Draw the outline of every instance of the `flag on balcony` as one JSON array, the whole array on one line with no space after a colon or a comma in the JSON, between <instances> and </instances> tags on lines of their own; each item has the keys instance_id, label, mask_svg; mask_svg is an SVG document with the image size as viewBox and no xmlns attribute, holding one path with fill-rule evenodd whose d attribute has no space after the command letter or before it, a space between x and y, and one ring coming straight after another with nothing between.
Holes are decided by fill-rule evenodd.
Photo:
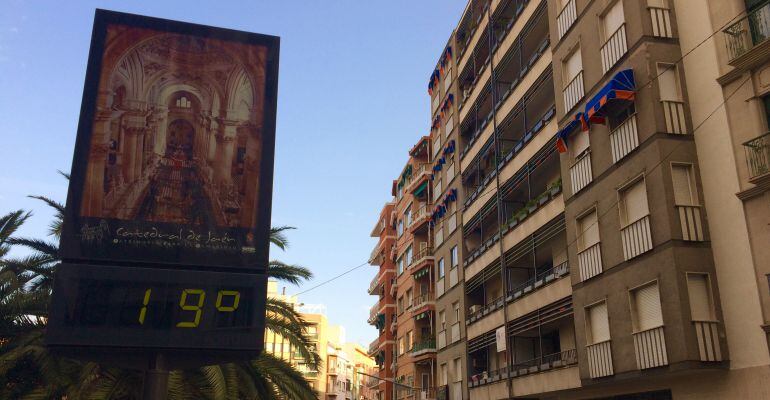
<instances>
[{"instance_id":1,"label":"flag on balcony","mask_svg":"<svg viewBox=\"0 0 770 400\"><path fill-rule=\"evenodd\" d=\"M627 69L617 73L591 100L586 103L585 112L586 118L588 123L593 123L604 124L606 121L605 115L607 111L606 106L618 101L627 102L633 102L635 97L635 87L634 74L632 69Z\"/></svg>"}]
</instances>

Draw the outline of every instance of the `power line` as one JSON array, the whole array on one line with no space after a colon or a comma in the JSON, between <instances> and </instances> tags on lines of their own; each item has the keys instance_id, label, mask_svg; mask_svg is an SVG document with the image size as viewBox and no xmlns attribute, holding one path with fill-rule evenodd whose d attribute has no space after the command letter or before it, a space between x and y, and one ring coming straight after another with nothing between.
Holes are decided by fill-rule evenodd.
<instances>
[{"instance_id":1,"label":"power line","mask_svg":"<svg viewBox=\"0 0 770 400\"><path fill-rule=\"evenodd\" d=\"M310 288L296 294L297 296L304 294L317 288L327 284L340 278L360 268L369 264L368 260L363 263L358 265L339 274Z\"/></svg>"}]
</instances>

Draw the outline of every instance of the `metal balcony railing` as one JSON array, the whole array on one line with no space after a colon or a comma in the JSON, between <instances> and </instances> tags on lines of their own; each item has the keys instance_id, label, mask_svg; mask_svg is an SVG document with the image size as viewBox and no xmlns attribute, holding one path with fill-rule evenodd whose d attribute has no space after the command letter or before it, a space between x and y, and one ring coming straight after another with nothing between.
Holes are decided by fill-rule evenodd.
<instances>
[{"instance_id":1,"label":"metal balcony railing","mask_svg":"<svg viewBox=\"0 0 770 400\"><path fill-rule=\"evenodd\" d=\"M732 62L767 40L770 36L770 1L752 11L738 21L723 30L725 38L728 57L729 61Z\"/></svg>"},{"instance_id":2,"label":"metal balcony railing","mask_svg":"<svg viewBox=\"0 0 770 400\"><path fill-rule=\"evenodd\" d=\"M414 304L413 309L417 309L422 306L426 304L435 300L435 294L432 292L425 292L427 293L423 293L415 298L413 304Z\"/></svg>"},{"instance_id":3,"label":"metal balcony railing","mask_svg":"<svg viewBox=\"0 0 770 400\"><path fill-rule=\"evenodd\" d=\"M589 184L593 180L592 173L590 151L585 152L579 156L575 163L570 168L570 174L572 189L572 194L573 196Z\"/></svg>"},{"instance_id":4,"label":"metal balcony railing","mask_svg":"<svg viewBox=\"0 0 770 400\"><path fill-rule=\"evenodd\" d=\"M650 224L650 218L648 214L623 228L620 230L623 247L624 259L628 260L633 258L652 249L653 245L652 242Z\"/></svg>"},{"instance_id":5,"label":"metal balcony railing","mask_svg":"<svg viewBox=\"0 0 770 400\"><path fill-rule=\"evenodd\" d=\"M615 32L609 37L600 50L602 60L603 74L610 70L627 51L627 45L625 24L621 24Z\"/></svg>"},{"instance_id":6,"label":"metal balcony railing","mask_svg":"<svg viewBox=\"0 0 770 400\"><path fill-rule=\"evenodd\" d=\"M610 133L610 138L613 162L616 163L636 148L638 147L639 143L638 139L636 114L633 114Z\"/></svg>"},{"instance_id":7,"label":"metal balcony railing","mask_svg":"<svg viewBox=\"0 0 770 400\"><path fill-rule=\"evenodd\" d=\"M680 101L668 100L661 100L666 128L666 132L673 134L687 134L687 130L684 109L684 103Z\"/></svg>"},{"instance_id":8,"label":"metal balcony railing","mask_svg":"<svg viewBox=\"0 0 770 400\"><path fill-rule=\"evenodd\" d=\"M436 342L435 338L431 338L415 343L412 347L411 352L416 353L424 351L436 351Z\"/></svg>"},{"instance_id":9,"label":"metal balcony railing","mask_svg":"<svg viewBox=\"0 0 770 400\"><path fill-rule=\"evenodd\" d=\"M563 99L564 103L565 113L568 113L584 96L584 92L583 71L581 70L565 87L563 91Z\"/></svg>"},{"instance_id":10,"label":"metal balcony railing","mask_svg":"<svg viewBox=\"0 0 770 400\"><path fill-rule=\"evenodd\" d=\"M683 241L703 241L705 240L701 217L701 207L697 205L676 205L680 220Z\"/></svg>"},{"instance_id":11,"label":"metal balcony railing","mask_svg":"<svg viewBox=\"0 0 770 400\"><path fill-rule=\"evenodd\" d=\"M566 33L575 21L577 19L577 15L576 4L575 0L569 0L567 4L563 7L559 14L557 18L557 22L558 38L561 39Z\"/></svg>"},{"instance_id":12,"label":"metal balcony railing","mask_svg":"<svg viewBox=\"0 0 770 400\"><path fill-rule=\"evenodd\" d=\"M722 356L719 338L718 322L714 321L692 321L695 329L699 349L700 361L717 362L722 361Z\"/></svg>"},{"instance_id":13,"label":"metal balcony railing","mask_svg":"<svg viewBox=\"0 0 770 400\"><path fill-rule=\"evenodd\" d=\"M770 173L770 132L749 141L743 143L748 167L750 180L763 176Z\"/></svg>"},{"instance_id":14,"label":"metal balcony railing","mask_svg":"<svg viewBox=\"0 0 770 400\"><path fill-rule=\"evenodd\" d=\"M637 366L640 370L645 369L663 366L668 364L666 345L663 326L662 326L635 333L633 335Z\"/></svg>"},{"instance_id":15,"label":"metal balcony railing","mask_svg":"<svg viewBox=\"0 0 770 400\"><path fill-rule=\"evenodd\" d=\"M589 376L592 378L597 378L612 375L614 374L610 341L606 341L597 343L586 346L589 370Z\"/></svg>"},{"instance_id":16,"label":"metal balcony railing","mask_svg":"<svg viewBox=\"0 0 770 400\"><path fill-rule=\"evenodd\" d=\"M426 222L425 218L430 216L426 205L421 205L416 211L412 213L410 223L407 228L410 229L418 223Z\"/></svg>"},{"instance_id":17,"label":"metal balcony railing","mask_svg":"<svg viewBox=\"0 0 770 400\"><path fill-rule=\"evenodd\" d=\"M653 34L654 36L659 37L672 38L673 34L670 16L670 11L668 8L652 7L648 7L652 24Z\"/></svg>"}]
</instances>

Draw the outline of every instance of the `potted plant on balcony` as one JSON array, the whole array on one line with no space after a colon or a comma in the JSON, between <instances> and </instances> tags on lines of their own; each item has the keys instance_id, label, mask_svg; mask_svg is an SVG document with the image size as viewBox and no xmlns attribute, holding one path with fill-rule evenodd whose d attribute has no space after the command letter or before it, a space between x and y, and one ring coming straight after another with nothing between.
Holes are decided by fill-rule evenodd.
<instances>
[{"instance_id":1,"label":"potted plant on balcony","mask_svg":"<svg viewBox=\"0 0 770 400\"><path fill-rule=\"evenodd\" d=\"M536 211L538 207L538 204L537 199L533 199L529 201L528 201L526 205L526 208L529 214L535 213L533 212Z\"/></svg>"},{"instance_id":2,"label":"potted plant on balcony","mask_svg":"<svg viewBox=\"0 0 770 400\"><path fill-rule=\"evenodd\" d=\"M542 192L537 198L539 206L542 206L546 204L551 198L549 192Z\"/></svg>"},{"instance_id":3,"label":"potted plant on balcony","mask_svg":"<svg viewBox=\"0 0 770 400\"><path fill-rule=\"evenodd\" d=\"M551 197L554 197L560 193L562 188L562 179L560 178L555 181L549 186L549 190Z\"/></svg>"}]
</instances>

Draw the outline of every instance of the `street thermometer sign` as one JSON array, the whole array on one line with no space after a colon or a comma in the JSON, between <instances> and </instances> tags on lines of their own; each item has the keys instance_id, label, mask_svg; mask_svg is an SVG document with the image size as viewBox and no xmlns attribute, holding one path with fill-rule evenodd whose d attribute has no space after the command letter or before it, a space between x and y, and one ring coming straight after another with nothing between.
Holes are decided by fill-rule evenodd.
<instances>
[{"instance_id":1,"label":"street thermometer sign","mask_svg":"<svg viewBox=\"0 0 770 400\"><path fill-rule=\"evenodd\" d=\"M129 366L160 354L179 365L196 365L257 356L263 344L275 133L279 41L277 37L101 10L96 11L60 247L61 264L57 270L46 340L50 348L80 358L106 360Z\"/></svg>"}]
</instances>

